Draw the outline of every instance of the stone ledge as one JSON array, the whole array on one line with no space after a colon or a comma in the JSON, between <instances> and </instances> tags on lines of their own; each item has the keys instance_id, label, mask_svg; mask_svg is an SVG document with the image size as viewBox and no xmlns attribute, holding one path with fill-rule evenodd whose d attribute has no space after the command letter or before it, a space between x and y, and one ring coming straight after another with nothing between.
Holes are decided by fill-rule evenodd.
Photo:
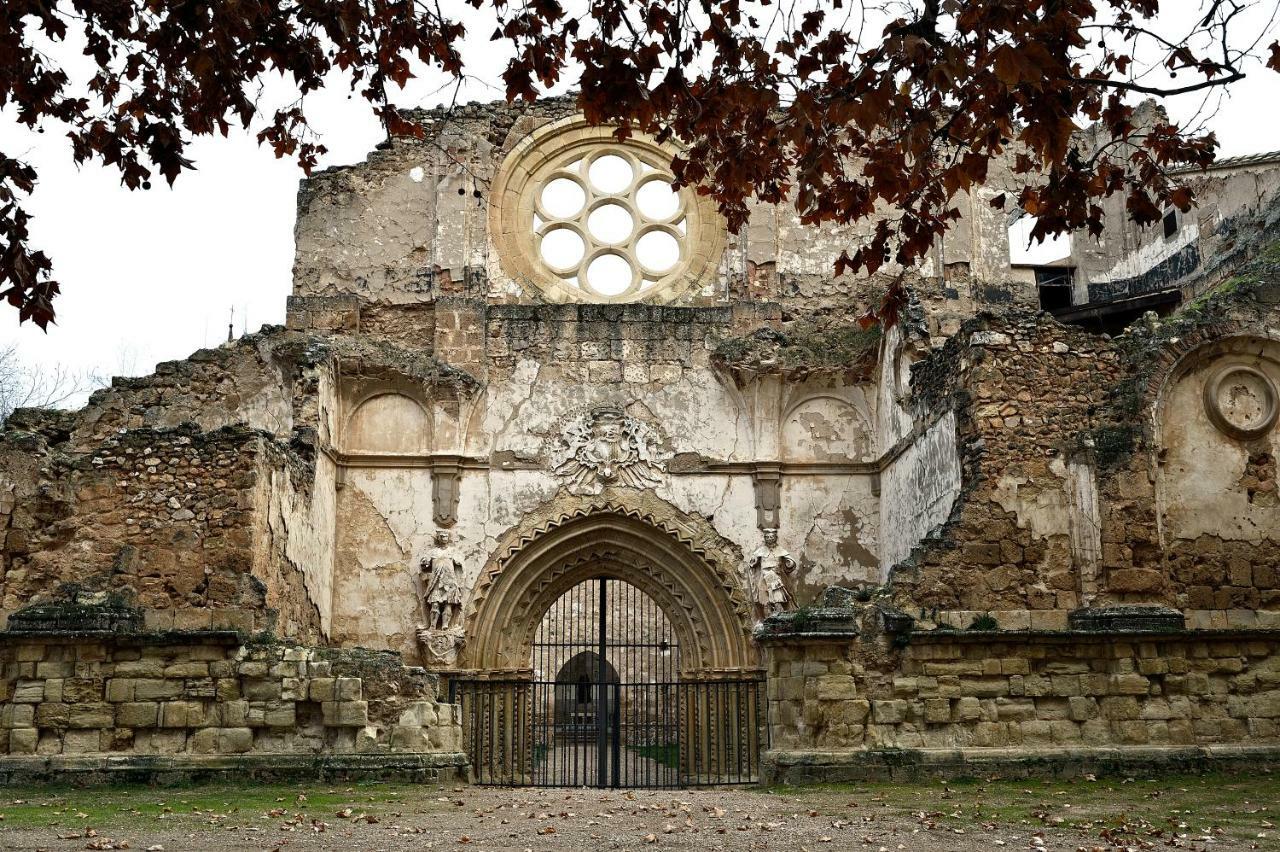
<instances>
[{"instance_id":1,"label":"stone ledge","mask_svg":"<svg viewBox=\"0 0 1280 852\"><path fill-rule=\"evenodd\" d=\"M1108 642L1116 640L1151 641L1177 640L1182 641L1203 641L1263 639L1268 640L1280 639L1280 628L1224 628L1190 629L1163 631L1137 630L921 630L910 633L910 644L954 642L968 643L1015 642L1027 641L1090 642Z\"/></svg>"},{"instance_id":2,"label":"stone ledge","mask_svg":"<svg viewBox=\"0 0 1280 852\"><path fill-rule=\"evenodd\" d=\"M425 754L410 753L360 754L128 755L40 756L32 757L0 756L0 786L55 782L80 786L121 783L183 783L196 781L322 779L386 779L444 783L465 782L469 779L469 760L463 752Z\"/></svg>"},{"instance_id":3,"label":"stone ledge","mask_svg":"<svg viewBox=\"0 0 1280 852\"><path fill-rule=\"evenodd\" d=\"M208 629L118 632L90 630L59 631L8 629L0 631L0 644L13 643L23 643L37 640L44 644L73 643L87 641L108 641L113 645L182 645L186 644L230 646L244 644L247 638L243 633L233 630Z\"/></svg>"},{"instance_id":4,"label":"stone ledge","mask_svg":"<svg viewBox=\"0 0 1280 852\"><path fill-rule=\"evenodd\" d=\"M1138 772L1176 773L1215 770L1256 770L1269 765L1280 769L1280 745L1268 746L1225 745L1192 747L1178 746L1162 747L1140 746L1061 749L1007 748L895 749L830 752L770 750L762 757L762 782L767 785L958 778L968 776L1019 778L1071 777Z\"/></svg>"}]
</instances>

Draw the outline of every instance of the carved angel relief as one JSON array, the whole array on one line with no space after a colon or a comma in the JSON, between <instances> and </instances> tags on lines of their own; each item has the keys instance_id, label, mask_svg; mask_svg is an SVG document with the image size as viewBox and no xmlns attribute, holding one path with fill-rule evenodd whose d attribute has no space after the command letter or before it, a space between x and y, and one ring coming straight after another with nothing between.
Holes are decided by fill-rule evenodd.
<instances>
[{"instance_id":1,"label":"carved angel relief","mask_svg":"<svg viewBox=\"0 0 1280 852\"><path fill-rule=\"evenodd\" d=\"M596 495L610 484L642 489L662 483L666 470L666 455L661 449L659 436L651 426L628 415L616 407L598 407L588 413L571 419L565 426L552 451L552 473L565 479L569 493L580 495Z\"/></svg>"}]
</instances>

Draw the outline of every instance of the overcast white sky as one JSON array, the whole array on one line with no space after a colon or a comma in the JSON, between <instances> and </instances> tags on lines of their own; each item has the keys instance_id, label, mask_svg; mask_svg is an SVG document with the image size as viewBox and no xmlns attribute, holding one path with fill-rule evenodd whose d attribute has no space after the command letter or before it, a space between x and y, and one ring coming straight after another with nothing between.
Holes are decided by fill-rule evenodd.
<instances>
[{"instance_id":1,"label":"overcast white sky","mask_svg":"<svg viewBox=\"0 0 1280 852\"><path fill-rule=\"evenodd\" d=\"M188 152L199 168L182 176L171 190L158 178L150 191L131 193L120 187L117 172L93 166L77 170L58 134L28 135L15 128L11 112L0 112L0 148L25 158L40 170L40 184L29 205L34 243L51 254L64 292L57 302L58 322L46 335L30 324L18 328L14 310L0 305L0 346L16 340L24 359L37 364L57 363L102 373L146 374L157 361L186 357L192 350L225 341L230 310L235 309L235 333L282 321L291 283L295 192L302 172L289 160L277 160L248 134L198 141ZM1211 120L1226 156L1279 148L1280 76L1254 64L1247 79L1233 88ZM322 165L357 163L380 140L381 132L364 101L338 85L308 98L308 111L330 150ZM462 100L500 99L500 60L486 43L491 26L475 26L463 52L475 81L464 88ZM403 105L431 106L448 101L453 91L437 92L441 78L417 80L396 101ZM1201 109L1201 99L1189 96L1165 104L1176 119L1187 120ZM1252 37L1267 25L1275 5L1268 0L1251 11ZM1167 18L1188 18L1198 4L1179 1Z\"/></svg>"}]
</instances>

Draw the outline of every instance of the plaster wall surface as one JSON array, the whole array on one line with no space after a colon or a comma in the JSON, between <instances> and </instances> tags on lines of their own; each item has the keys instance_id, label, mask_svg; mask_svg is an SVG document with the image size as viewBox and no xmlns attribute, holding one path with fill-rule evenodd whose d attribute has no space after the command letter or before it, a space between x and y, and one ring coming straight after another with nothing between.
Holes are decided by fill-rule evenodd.
<instances>
[{"instance_id":1,"label":"plaster wall surface","mask_svg":"<svg viewBox=\"0 0 1280 852\"><path fill-rule=\"evenodd\" d=\"M945 522L960 491L961 475L956 440L956 421L954 412L947 412L926 428L882 473L880 498L882 535L881 562L888 567L906 559L921 540Z\"/></svg>"},{"instance_id":2,"label":"plaster wall surface","mask_svg":"<svg viewBox=\"0 0 1280 852\"><path fill-rule=\"evenodd\" d=\"M1165 392L1160 411L1163 448L1161 471L1162 519L1167 536L1192 540L1205 536L1257 544L1280 541L1280 507L1274 485L1277 431L1273 428L1268 433L1244 442L1228 434L1210 420L1205 399L1205 386L1215 374L1231 364L1256 369L1276 387L1280 379L1279 349L1273 341L1240 341L1221 356L1201 358ZM1244 387L1226 392L1239 398L1239 404L1251 408L1269 403L1249 397Z\"/></svg>"}]
</instances>

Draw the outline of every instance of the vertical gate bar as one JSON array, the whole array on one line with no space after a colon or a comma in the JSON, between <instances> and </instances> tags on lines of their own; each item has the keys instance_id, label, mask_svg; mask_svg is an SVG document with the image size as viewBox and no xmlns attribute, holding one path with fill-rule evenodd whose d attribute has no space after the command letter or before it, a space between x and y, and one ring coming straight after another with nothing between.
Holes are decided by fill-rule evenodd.
<instances>
[{"instance_id":1,"label":"vertical gate bar","mask_svg":"<svg viewBox=\"0 0 1280 852\"><path fill-rule=\"evenodd\" d=\"M476 690L476 699L477 711L475 715L475 734L474 741L477 745L478 761L478 769L483 777L487 779L487 763L488 759L484 741L485 733L487 726L486 716L488 709L485 699L485 685L479 683Z\"/></svg>"},{"instance_id":2,"label":"vertical gate bar","mask_svg":"<svg viewBox=\"0 0 1280 852\"><path fill-rule=\"evenodd\" d=\"M687 719L686 726L691 738L691 752L690 777L696 782L700 769L701 737L699 727L699 717L697 710L698 691L701 686L700 682L690 683L686 693L686 702L685 710Z\"/></svg>"},{"instance_id":3,"label":"vertical gate bar","mask_svg":"<svg viewBox=\"0 0 1280 852\"><path fill-rule=\"evenodd\" d=\"M518 681L513 684L511 692L513 705L512 713L513 723L512 785L522 785L527 783L525 752L526 745L525 724L526 712L525 699L526 689L524 683Z\"/></svg>"},{"instance_id":4,"label":"vertical gate bar","mask_svg":"<svg viewBox=\"0 0 1280 852\"><path fill-rule=\"evenodd\" d=\"M638 613L633 609L632 587L621 580L613 580L613 586L614 616L611 620L612 640L610 644L611 651L621 667L621 671L615 671L619 682L613 693L618 704L611 710L611 719L616 720L615 730L611 732L611 738L616 744L610 748L616 764L611 770L612 786L618 786L624 776L629 778L629 754L624 752L627 721L622 704L624 684L634 679L633 665L634 653L632 638L632 629L637 618L643 617L643 613Z\"/></svg>"},{"instance_id":5,"label":"vertical gate bar","mask_svg":"<svg viewBox=\"0 0 1280 852\"><path fill-rule=\"evenodd\" d=\"M530 720L530 784L534 786L538 785L541 778L543 765L539 755L539 747L543 741L543 732L540 726L545 724L545 717L542 705L542 691L541 684L536 680L531 683Z\"/></svg>"},{"instance_id":6,"label":"vertical gate bar","mask_svg":"<svg viewBox=\"0 0 1280 852\"><path fill-rule=\"evenodd\" d=\"M689 732L691 750L689 772L691 778L696 780L703 761L701 754L702 743L698 731L700 723L698 717L698 692L699 682L690 683L686 691L686 701L690 703L685 706L685 727Z\"/></svg>"},{"instance_id":7,"label":"vertical gate bar","mask_svg":"<svg viewBox=\"0 0 1280 852\"><path fill-rule=\"evenodd\" d=\"M753 751L754 764L750 768L754 770L751 774L752 779L759 778L760 768L760 753L769 747L769 730L765 727L764 732L760 732L760 688L762 684L755 682L755 723L753 727L755 731L755 747ZM768 724L768 716L765 716L765 724Z\"/></svg>"},{"instance_id":8,"label":"vertical gate bar","mask_svg":"<svg viewBox=\"0 0 1280 852\"><path fill-rule=\"evenodd\" d=\"M591 631L594 626L590 618L595 611L596 604L596 584L587 581L578 585L578 605L569 628L573 637L574 647L591 648ZM591 776L588 764L589 752L586 734L595 732L574 731L572 735L573 771L573 784L589 783ZM598 712L599 700L595 687L589 685L588 693L591 697L592 713ZM595 719L592 715L592 725L595 726Z\"/></svg>"},{"instance_id":9,"label":"vertical gate bar","mask_svg":"<svg viewBox=\"0 0 1280 852\"><path fill-rule=\"evenodd\" d=\"M622 623L623 663L624 669L619 678L617 715L619 719L619 727L623 728L616 737L620 744L616 752L629 782L634 778L634 753L629 747L632 743L633 730L629 730L623 700L622 683L639 681L635 671L636 651L634 644L634 635L637 622L645 617L645 612L635 610L634 587L622 582L620 591L624 604L619 613L626 616ZM625 687L628 691L628 695L634 704L635 692L634 687ZM620 780L622 772L615 771L615 775Z\"/></svg>"},{"instance_id":10,"label":"vertical gate bar","mask_svg":"<svg viewBox=\"0 0 1280 852\"><path fill-rule=\"evenodd\" d=\"M620 786L624 777L627 781L627 786L631 786L634 778L631 774L623 774L627 764L622 760L621 756L626 748L624 737L626 733L622 691L623 687L619 683L615 691L617 704L615 714L618 720L618 725L615 734L615 753L620 756L619 762L614 771L615 786Z\"/></svg>"},{"instance_id":11,"label":"vertical gate bar","mask_svg":"<svg viewBox=\"0 0 1280 852\"><path fill-rule=\"evenodd\" d=\"M489 769L490 777L496 780L500 777L499 772L500 767L498 749L498 709L498 687L491 683L489 689L489 705L490 709L489 720L488 741L490 762Z\"/></svg>"},{"instance_id":12,"label":"vertical gate bar","mask_svg":"<svg viewBox=\"0 0 1280 852\"><path fill-rule=\"evenodd\" d=\"M742 780L742 683L734 683L733 688L733 782L741 784Z\"/></svg>"},{"instance_id":13,"label":"vertical gate bar","mask_svg":"<svg viewBox=\"0 0 1280 852\"><path fill-rule=\"evenodd\" d=\"M576 780L577 758L572 730L576 712L576 685L573 695L574 701L567 702L568 708L563 715L557 705L559 697L565 693L565 688L560 683L561 656L565 653L572 654L572 646L568 644L558 651L553 664L556 671L548 677L553 682L551 704L552 717L549 744L553 767L549 784L556 786ZM558 642L571 643L575 641L575 613L581 610L581 586L576 586L568 593L557 600L556 632Z\"/></svg>"},{"instance_id":14,"label":"vertical gate bar","mask_svg":"<svg viewBox=\"0 0 1280 852\"><path fill-rule=\"evenodd\" d=\"M734 686L735 700L735 730L737 730L735 751L737 768L738 783L743 783L749 764L748 750L749 742L749 726L747 722L747 709L749 704L748 685L747 681L738 681Z\"/></svg>"},{"instance_id":15,"label":"vertical gate bar","mask_svg":"<svg viewBox=\"0 0 1280 852\"><path fill-rule=\"evenodd\" d=\"M599 786L606 787L608 781L606 761L607 757L606 752L608 746L606 725L608 720L607 691L603 688L606 681L605 659L606 651L607 610L607 579L603 577L599 578L598 607L598 679L597 683L599 690L596 712L597 730L597 776Z\"/></svg>"},{"instance_id":16,"label":"vertical gate bar","mask_svg":"<svg viewBox=\"0 0 1280 852\"><path fill-rule=\"evenodd\" d=\"M725 779L731 777L730 761L733 738L731 729L729 725L729 683L722 681L719 685L719 723L716 728L720 731L720 758L718 778Z\"/></svg>"},{"instance_id":17,"label":"vertical gate bar","mask_svg":"<svg viewBox=\"0 0 1280 852\"><path fill-rule=\"evenodd\" d=\"M571 703L568 717L562 717L555 706L554 696L552 702L553 719L551 737L551 748L556 760L552 783L558 785L576 780L577 766L577 755L572 730L575 704ZM557 625L558 638L567 642L575 641L576 632L575 613L581 610L582 589L579 585L574 590L574 594L566 601L563 595L557 603L562 606L557 615ZM550 678L559 683L560 656L554 660L558 670ZM553 688L553 695L563 694L563 687L558 685ZM562 748L562 744L566 744L568 748Z\"/></svg>"},{"instance_id":18,"label":"vertical gate bar","mask_svg":"<svg viewBox=\"0 0 1280 852\"><path fill-rule=\"evenodd\" d=\"M491 685L487 682L483 689L484 700L482 704L484 711L480 719L483 727L479 734L479 740L484 760L484 772L486 779L490 779L490 749L487 741L492 711L491 704L489 700L489 692Z\"/></svg>"},{"instance_id":19,"label":"vertical gate bar","mask_svg":"<svg viewBox=\"0 0 1280 852\"><path fill-rule=\"evenodd\" d=\"M717 782L724 774L724 737L721 726L715 723L724 719L723 704L723 693L722 684L713 682L711 692L711 705L709 709L710 729L713 735L712 743L713 751L713 772Z\"/></svg>"},{"instance_id":20,"label":"vertical gate bar","mask_svg":"<svg viewBox=\"0 0 1280 852\"><path fill-rule=\"evenodd\" d=\"M549 653L548 648L542 647L539 654L541 662L535 675L544 685L540 687L540 699L539 703L540 717L540 743L544 749L542 756L537 761L538 776L543 784L549 784L553 777L555 754L553 734L555 706L554 702L555 688L551 687L551 696L548 700L548 689L544 684L549 680L554 680L555 674L548 674L549 664L547 660ZM550 624L554 631L561 598L557 598L550 611L539 626L539 632L543 633L545 641L550 641L550 637L545 637L545 631Z\"/></svg>"},{"instance_id":21,"label":"vertical gate bar","mask_svg":"<svg viewBox=\"0 0 1280 852\"><path fill-rule=\"evenodd\" d=\"M487 758L484 751L483 736L484 713L487 712L483 699L483 687L480 683L472 693L472 699L475 706L472 716L473 736L472 740L475 745L477 756L476 769L484 776Z\"/></svg>"},{"instance_id":22,"label":"vertical gate bar","mask_svg":"<svg viewBox=\"0 0 1280 852\"><path fill-rule=\"evenodd\" d=\"M718 768L718 732L714 726L717 718L716 707L718 696L715 682L710 680L707 684L707 705L704 712L704 726L707 732L707 784L713 778Z\"/></svg>"},{"instance_id":23,"label":"vertical gate bar","mask_svg":"<svg viewBox=\"0 0 1280 852\"><path fill-rule=\"evenodd\" d=\"M625 641L629 644L627 670L624 681L630 681L632 685L621 689L627 689L630 706L624 709L630 717L629 722L624 715L623 723L626 728L622 747L626 750L624 756L628 786L635 784L639 779L639 760L641 756L634 747L641 744L637 739L636 714L640 703L638 699L643 690L639 668L640 655L636 646L637 634L642 632L642 626L650 615L643 603L638 601L635 586L625 585L627 605L623 611L632 615L625 620L626 630ZM620 693L619 700L624 700Z\"/></svg>"}]
</instances>

